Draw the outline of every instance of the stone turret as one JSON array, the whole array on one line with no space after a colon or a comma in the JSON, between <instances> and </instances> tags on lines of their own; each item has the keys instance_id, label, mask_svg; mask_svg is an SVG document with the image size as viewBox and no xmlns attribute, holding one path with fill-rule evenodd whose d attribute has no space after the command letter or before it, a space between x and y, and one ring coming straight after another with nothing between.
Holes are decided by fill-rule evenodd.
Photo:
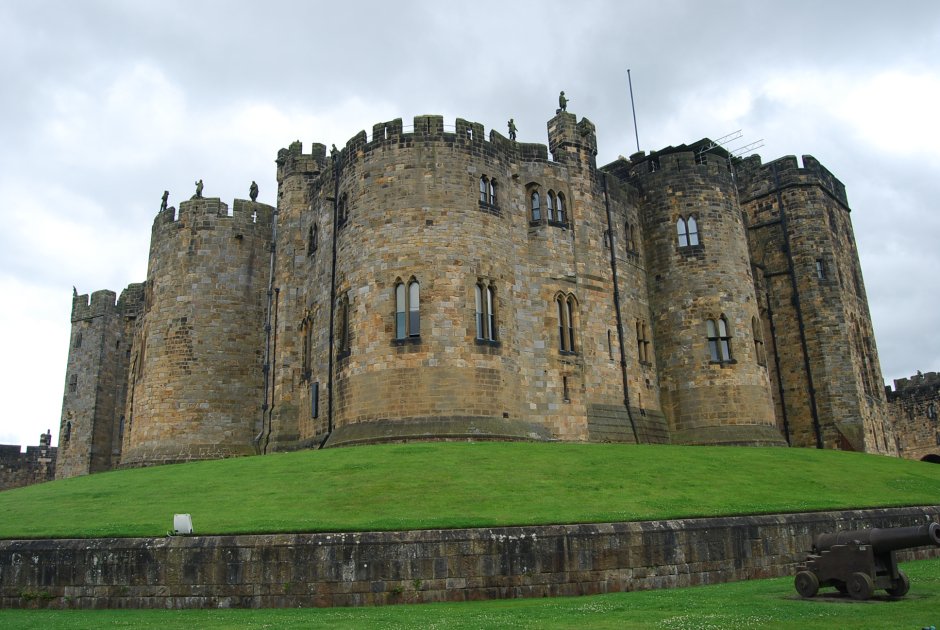
<instances>
[{"instance_id":1,"label":"stone turret","mask_svg":"<svg viewBox=\"0 0 940 630\"><path fill-rule=\"evenodd\" d=\"M844 185L812 156L803 156L803 166L791 155L763 165L756 155L736 165L740 198L747 219L750 248L766 324L765 331L774 359L770 363L777 406L791 445L808 446L897 454L896 443L889 421L882 379Z\"/></svg>"},{"instance_id":2,"label":"stone turret","mask_svg":"<svg viewBox=\"0 0 940 630\"><path fill-rule=\"evenodd\" d=\"M72 307L72 328L62 413L59 431L59 447L56 469L57 479L112 469L120 462L129 355L133 325L142 304L143 284L131 284L122 294L120 299L115 302L115 293L107 290L97 291L90 295L74 295Z\"/></svg>"},{"instance_id":3,"label":"stone turret","mask_svg":"<svg viewBox=\"0 0 940 630\"><path fill-rule=\"evenodd\" d=\"M262 353L265 337L265 297L269 276L269 256L273 208L260 203L236 199L232 212L217 198L194 198L181 204L176 218L171 208L160 213L154 221L146 287L146 310L137 334L131 379L133 395L128 407L122 463L131 466L253 453L252 440L259 431L263 390Z\"/></svg>"},{"instance_id":4,"label":"stone turret","mask_svg":"<svg viewBox=\"0 0 940 630\"><path fill-rule=\"evenodd\" d=\"M634 161L633 182L639 188L657 364L660 380L662 408L670 423L673 442L692 444L784 444L776 425L766 368L758 354L753 331L758 312L743 221L727 156L705 139L690 146L671 147Z\"/></svg>"}]
</instances>

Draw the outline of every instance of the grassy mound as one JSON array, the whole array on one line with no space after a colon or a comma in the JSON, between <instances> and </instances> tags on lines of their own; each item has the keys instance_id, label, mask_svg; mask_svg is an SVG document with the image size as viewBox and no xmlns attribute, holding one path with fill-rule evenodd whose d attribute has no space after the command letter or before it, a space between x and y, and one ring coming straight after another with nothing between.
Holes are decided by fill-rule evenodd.
<instances>
[{"instance_id":1,"label":"grassy mound","mask_svg":"<svg viewBox=\"0 0 940 630\"><path fill-rule=\"evenodd\" d=\"M301 452L118 471L53 482L0 493L0 538L160 536L171 528L173 513L191 513L196 534L378 530L621 521L933 504L940 498L940 466L865 454L807 449L521 443L415 443Z\"/></svg>"}]
</instances>

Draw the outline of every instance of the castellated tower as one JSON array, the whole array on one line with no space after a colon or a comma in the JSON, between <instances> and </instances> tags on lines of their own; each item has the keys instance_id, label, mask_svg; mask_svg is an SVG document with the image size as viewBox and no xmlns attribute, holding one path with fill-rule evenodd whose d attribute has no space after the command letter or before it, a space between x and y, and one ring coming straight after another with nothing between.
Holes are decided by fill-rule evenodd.
<instances>
[{"instance_id":1,"label":"castellated tower","mask_svg":"<svg viewBox=\"0 0 940 630\"><path fill-rule=\"evenodd\" d=\"M603 247L608 226L602 187L595 166L596 140L593 124L562 111L547 125L555 162L549 161L545 145L512 142L492 131L487 139L481 125L460 119L447 132L441 116L417 116L407 134L400 119L374 126L371 141L363 131L327 158L324 145L315 144L307 155L297 142L279 153L279 222L275 284L280 287L273 403L266 433L273 448L427 438L616 440L633 441L643 437L631 426L621 372L609 249ZM655 419L657 402L636 396L635 407L647 406Z\"/></svg>"},{"instance_id":2,"label":"castellated tower","mask_svg":"<svg viewBox=\"0 0 940 630\"><path fill-rule=\"evenodd\" d=\"M273 207L237 199L231 212L218 198L195 198L181 203L177 217L171 207L159 213L153 224L146 289L145 311L137 331L130 375L131 391L127 405L122 462L126 466L223 457L254 452L253 441L259 431L263 396L262 356L265 345L266 294L269 277Z\"/></svg>"},{"instance_id":3,"label":"castellated tower","mask_svg":"<svg viewBox=\"0 0 940 630\"><path fill-rule=\"evenodd\" d=\"M804 156L802 169L793 155L762 165L759 156L751 156L737 166L742 205L747 215L748 231L774 383L773 392L782 427L791 445L897 454L897 444L888 418L888 410L844 185L811 156Z\"/></svg>"},{"instance_id":4,"label":"castellated tower","mask_svg":"<svg viewBox=\"0 0 940 630\"><path fill-rule=\"evenodd\" d=\"M743 220L727 155L706 152L710 142L704 140L692 146L671 147L635 161L632 171L640 196L648 275L648 286L663 410L669 421L673 442L690 444L784 444L777 428L765 360L755 339L759 314Z\"/></svg>"},{"instance_id":5,"label":"castellated tower","mask_svg":"<svg viewBox=\"0 0 940 630\"><path fill-rule=\"evenodd\" d=\"M59 477L113 468L297 449L409 440L469 439L808 446L896 454L844 187L810 156L762 164L757 157L737 161L707 139L596 167L597 135L591 121L560 109L547 123L548 145L513 141L474 122L424 115L376 124L339 147L295 142L277 152L278 208L236 199L231 212L219 199L196 197L159 214L153 224L147 283L130 286L117 302L109 291L74 298L73 333L60 433Z\"/></svg>"},{"instance_id":6,"label":"castellated tower","mask_svg":"<svg viewBox=\"0 0 940 630\"><path fill-rule=\"evenodd\" d=\"M63 478L111 469L119 465L121 454L121 437L126 425L124 412L127 390L128 361L131 349L132 333L143 302L143 284L131 284L115 303L115 292L104 290L91 294L73 296L71 320L72 327L59 436L59 445L56 466L56 478Z\"/></svg>"}]
</instances>

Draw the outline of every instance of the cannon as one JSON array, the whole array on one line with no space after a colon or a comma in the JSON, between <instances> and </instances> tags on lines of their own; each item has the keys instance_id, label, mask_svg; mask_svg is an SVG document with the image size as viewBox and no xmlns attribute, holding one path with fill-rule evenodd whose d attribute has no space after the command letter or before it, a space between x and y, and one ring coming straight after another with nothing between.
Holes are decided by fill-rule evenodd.
<instances>
[{"instance_id":1,"label":"cannon","mask_svg":"<svg viewBox=\"0 0 940 630\"><path fill-rule=\"evenodd\" d=\"M940 546L940 523L909 527L861 530L821 534L815 537L812 551L805 563L798 566L794 586L801 597L810 598L816 595L820 587L834 587L843 594L847 593L856 600L870 599L876 589L885 589L890 596L900 597L908 592L910 585L909 579L897 566L896 551L923 546Z\"/></svg>"}]
</instances>

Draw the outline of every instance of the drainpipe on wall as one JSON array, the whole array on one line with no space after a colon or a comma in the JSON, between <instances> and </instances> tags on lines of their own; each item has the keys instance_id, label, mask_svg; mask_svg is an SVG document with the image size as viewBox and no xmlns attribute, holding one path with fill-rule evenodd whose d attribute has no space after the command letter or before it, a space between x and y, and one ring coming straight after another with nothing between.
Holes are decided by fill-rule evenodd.
<instances>
[{"instance_id":1,"label":"drainpipe on wall","mask_svg":"<svg viewBox=\"0 0 940 630\"><path fill-rule=\"evenodd\" d=\"M624 403L631 426L635 442L640 443L630 405L623 330L616 259L615 243L607 185L607 174L603 173L601 178L608 229L608 238L613 285L613 296L615 308L617 330L619 345L620 362L624 399Z\"/></svg>"},{"instance_id":2,"label":"drainpipe on wall","mask_svg":"<svg viewBox=\"0 0 940 630\"><path fill-rule=\"evenodd\" d=\"M261 427L259 433L255 438L256 445L260 448L262 454L266 453L267 443L262 444L262 440L265 436L265 421L270 422L269 405L269 383L272 391L271 399L273 403L273 380L270 373L272 361L271 353L272 331L271 321L272 317L272 305L274 290L274 278L276 255L276 248L277 226L279 214L275 207L272 217L272 228L269 263L269 282L267 292L267 303L264 329L265 333L265 347L264 362L262 368L264 382L263 391L263 402L261 412Z\"/></svg>"}]
</instances>

